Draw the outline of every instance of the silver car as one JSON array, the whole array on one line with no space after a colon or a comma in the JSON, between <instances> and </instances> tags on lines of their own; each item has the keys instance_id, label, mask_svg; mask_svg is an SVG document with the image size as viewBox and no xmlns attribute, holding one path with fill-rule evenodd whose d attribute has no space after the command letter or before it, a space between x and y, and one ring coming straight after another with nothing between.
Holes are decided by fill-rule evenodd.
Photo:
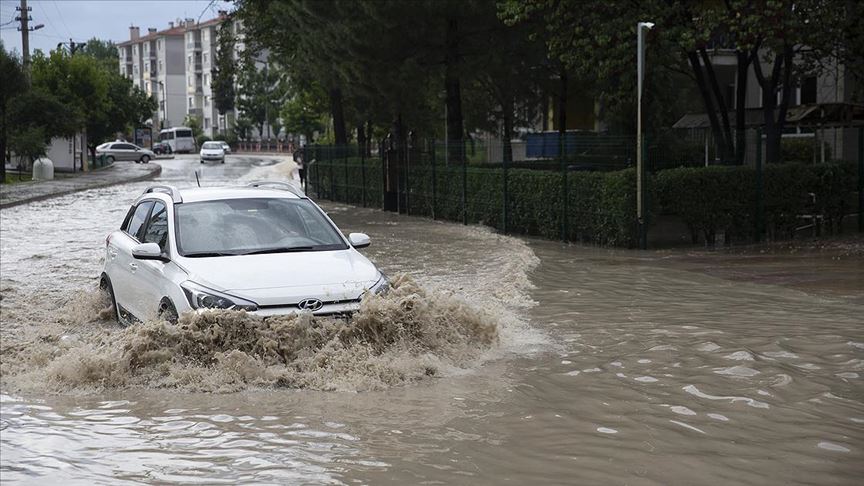
<instances>
[{"instance_id":1,"label":"silver car","mask_svg":"<svg viewBox=\"0 0 864 486\"><path fill-rule=\"evenodd\" d=\"M115 161L134 161L137 163L147 163L156 156L152 151L127 142L109 142L98 146L96 149L96 156L105 155L107 163L111 163Z\"/></svg>"}]
</instances>

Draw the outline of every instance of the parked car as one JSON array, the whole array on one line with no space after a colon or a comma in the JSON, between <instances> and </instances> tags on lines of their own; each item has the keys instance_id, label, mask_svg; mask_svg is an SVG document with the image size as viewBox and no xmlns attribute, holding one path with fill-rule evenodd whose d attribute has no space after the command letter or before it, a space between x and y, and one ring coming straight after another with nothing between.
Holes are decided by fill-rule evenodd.
<instances>
[{"instance_id":1,"label":"parked car","mask_svg":"<svg viewBox=\"0 0 864 486\"><path fill-rule=\"evenodd\" d=\"M134 161L137 163L148 163L156 154L152 151L127 142L108 142L96 147L96 156L105 155L106 162L111 163L115 161Z\"/></svg>"},{"instance_id":2,"label":"parked car","mask_svg":"<svg viewBox=\"0 0 864 486\"><path fill-rule=\"evenodd\" d=\"M349 315L359 309L361 299L366 292L383 293L389 289L388 278L357 250L370 244L369 236L353 232L346 238L327 215L294 184L282 182L252 182L249 186L179 189L172 186L152 186L134 201L120 228L107 236L104 270L101 275L101 287L110 297L119 321L126 325L158 316L175 323L180 313L191 311L204 312L210 309L236 309L263 317L308 312L318 315Z\"/></svg>"},{"instance_id":3,"label":"parked car","mask_svg":"<svg viewBox=\"0 0 864 486\"><path fill-rule=\"evenodd\" d=\"M203 143L200 152L200 161L202 164L206 161L217 161L221 163L225 163L225 151L220 142L209 141Z\"/></svg>"},{"instance_id":4,"label":"parked car","mask_svg":"<svg viewBox=\"0 0 864 486\"><path fill-rule=\"evenodd\" d=\"M172 154L173 151L169 143L165 142L160 142L155 144L154 143L152 150L155 154L160 155Z\"/></svg>"},{"instance_id":5,"label":"parked car","mask_svg":"<svg viewBox=\"0 0 864 486\"><path fill-rule=\"evenodd\" d=\"M225 154L231 154L231 148L229 144L227 142L223 141L217 141L215 142L221 144L224 150Z\"/></svg>"}]
</instances>

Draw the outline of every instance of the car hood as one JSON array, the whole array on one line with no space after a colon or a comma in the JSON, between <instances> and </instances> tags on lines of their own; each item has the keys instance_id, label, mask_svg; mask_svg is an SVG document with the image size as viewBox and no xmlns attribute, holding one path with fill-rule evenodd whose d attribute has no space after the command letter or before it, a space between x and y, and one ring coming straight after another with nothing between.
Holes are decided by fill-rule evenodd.
<instances>
[{"instance_id":1,"label":"car hood","mask_svg":"<svg viewBox=\"0 0 864 486\"><path fill-rule=\"evenodd\" d=\"M343 250L228 256L205 258L183 258L179 264L187 271L189 279L202 285L239 297L251 300L261 306L291 305L307 298L314 298L327 302L358 299L367 288L379 279L379 271L371 262L353 249Z\"/></svg>"}]
</instances>

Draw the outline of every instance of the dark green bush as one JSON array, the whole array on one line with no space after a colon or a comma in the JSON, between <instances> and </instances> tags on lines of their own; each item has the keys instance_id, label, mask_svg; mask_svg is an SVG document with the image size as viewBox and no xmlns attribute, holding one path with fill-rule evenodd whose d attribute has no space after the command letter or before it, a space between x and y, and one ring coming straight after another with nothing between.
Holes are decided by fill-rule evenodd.
<instances>
[{"instance_id":1,"label":"dark green bush","mask_svg":"<svg viewBox=\"0 0 864 486\"><path fill-rule=\"evenodd\" d=\"M561 172L523 169L502 169L469 167L464 170L466 201L463 214L462 196L463 184L463 168L459 166L444 166L419 163L411 166L407 182L408 206L411 214L461 222L464 216L468 223L484 225L514 233L558 239L562 236L564 207L562 186L564 178ZM568 202L567 240L619 246L631 246L635 241L635 170L630 169L616 172L567 172ZM320 160L311 165L309 177L310 192L317 197L361 205L363 193L362 173L365 169L367 206L381 207L383 178L380 159L376 158L363 160L356 156L340 160ZM508 189L505 214L504 189L505 176Z\"/></svg>"}]
</instances>

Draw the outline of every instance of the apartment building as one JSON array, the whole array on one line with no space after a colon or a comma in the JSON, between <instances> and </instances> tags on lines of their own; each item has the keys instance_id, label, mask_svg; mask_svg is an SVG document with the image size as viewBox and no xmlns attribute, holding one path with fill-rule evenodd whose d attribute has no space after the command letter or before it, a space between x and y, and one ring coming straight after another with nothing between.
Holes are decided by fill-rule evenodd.
<instances>
[{"instance_id":1,"label":"apartment building","mask_svg":"<svg viewBox=\"0 0 864 486\"><path fill-rule=\"evenodd\" d=\"M185 73L183 35L185 30L183 23L169 22L169 28L160 31L151 27L143 37L138 26L130 26L130 39L117 45L119 53L120 73L132 80L134 84L153 97L158 107L153 117L153 126L154 130L176 126L182 126L186 114L185 101Z\"/></svg>"},{"instance_id":2,"label":"apartment building","mask_svg":"<svg viewBox=\"0 0 864 486\"><path fill-rule=\"evenodd\" d=\"M227 11L220 11L218 17L202 22L197 22L191 18L169 22L169 28L160 31L151 27L143 36L137 26L130 27L130 40L118 44L120 73L132 80L135 85L154 97L159 107L153 118L154 131L175 126L182 126L187 115L197 118L205 136L218 138L233 126L237 115L233 112L220 115L213 101L212 82L212 70L216 60L220 27L228 18ZM235 39L234 58L238 63L245 49L245 39L241 22L235 19L230 23ZM261 70L267 63L267 51L257 54L256 65ZM255 129L254 137L261 138Z\"/></svg>"},{"instance_id":3,"label":"apartment building","mask_svg":"<svg viewBox=\"0 0 864 486\"><path fill-rule=\"evenodd\" d=\"M184 37L186 71L185 69L186 105L187 113L199 119L204 134L209 137L215 138L223 131L228 128L227 117L220 115L213 101L212 84L212 70L218 49L218 33L221 25L227 17L226 12L220 12L219 17L200 23L186 21Z\"/></svg>"}]
</instances>

